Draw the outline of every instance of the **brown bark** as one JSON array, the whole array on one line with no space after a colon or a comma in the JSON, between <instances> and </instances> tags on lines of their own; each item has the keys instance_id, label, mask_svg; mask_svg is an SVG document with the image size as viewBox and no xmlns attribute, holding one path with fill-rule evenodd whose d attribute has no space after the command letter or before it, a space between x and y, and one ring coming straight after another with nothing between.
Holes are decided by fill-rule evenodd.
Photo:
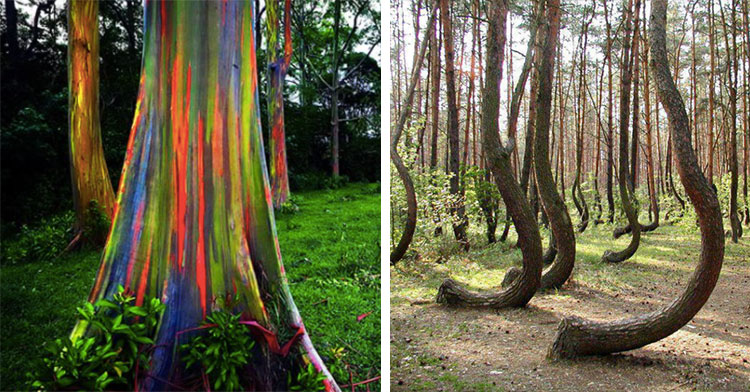
<instances>
[{"instance_id":1,"label":"brown bark","mask_svg":"<svg viewBox=\"0 0 750 392\"><path fill-rule=\"evenodd\" d=\"M593 21L594 11L592 8L591 18L586 21L586 11L584 11L584 19L581 34L581 51L579 67L579 76L577 97L577 101L576 146L576 169L574 181L572 188L572 197L575 205L578 210L581 221L578 226L578 232L583 233L587 227L589 222L589 210L581 189L581 174L584 155L584 135L586 111L585 84L586 86L586 53L588 38L588 30L590 23Z\"/></svg>"},{"instance_id":2,"label":"brown bark","mask_svg":"<svg viewBox=\"0 0 750 392\"><path fill-rule=\"evenodd\" d=\"M405 126L408 118L411 114L411 110L416 88L430 35L434 22L437 7L433 6L426 30L415 61L406 95L391 142L390 151L393 162L397 169L400 178L404 184L407 202L407 217L405 227L400 240L397 245L390 254L390 260L391 264L395 264L403 257L411 242L416 228L417 212L417 202L413 182L407 168L403 162L398 151L398 143Z\"/></svg>"},{"instance_id":3,"label":"brown bark","mask_svg":"<svg viewBox=\"0 0 750 392\"><path fill-rule=\"evenodd\" d=\"M726 50L727 66L728 73L727 78L729 92L729 148L730 146L728 168L730 174L730 200L729 217L731 228L731 234L732 242L737 243L742 234L742 228L738 213L738 204L737 200L738 192L738 165L737 142L737 77L738 72L736 32L736 1L733 0L731 5L732 29L732 42L730 47L729 37L730 33L726 31L729 25L726 21L723 8L721 8L721 16L724 27L725 25L724 37Z\"/></svg>"},{"instance_id":4,"label":"brown bark","mask_svg":"<svg viewBox=\"0 0 750 392\"><path fill-rule=\"evenodd\" d=\"M667 112L675 151L678 157L677 161L678 169L682 182L698 216L702 239L701 243L700 262L682 295L661 310L627 319L605 322L593 322L574 317L562 319L555 340L548 352L549 358L566 358L584 355L594 355L631 350L657 341L672 334L689 322L707 301L718 279L724 255L724 241L722 229L722 219L718 200L702 173L691 145L689 122L683 101L671 78L666 51L666 0L653 0L651 4L652 10L650 29L651 65L659 97Z\"/></svg>"},{"instance_id":5,"label":"brown bark","mask_svg":"<svg viewBox=\"0 0 750 392\"><path fill-rule=\"evenodd\" d=\"M606 193L608 205L608 221L613 224L615 213L613 186L613 167L614 157L613 148L614 144L613 97L613 88L612 57L611 55L613 42L611 24L609 20L609 11L605 0L604 8L607 36L607 41L606 45L607 51L606 62L607 60L608 84L608 109L607 152L606 183Z\"/></svg>"},{"instance_id":6,"label":"brown bark","mask_svg":"<svg viewBox=\"0 0 750 392\"><path fill-rule=\"evenodd\" d=\"M107 233L94 230L86 230L96 223L95 209L110 221L112 219L116 201L104 156L100 126L99 93L99 29L98 18L99 2L90 0L71 0L68 4L68 31L69 37L68 50L69 124L69 142L70 164L74 208L76 218L73 229L75 234L84 233L79 237L98 245L104 245Z\"/></svg>"},{"instance_id":7,"label":"brown bark","mask_svg":"<svg viewBox=\"0 0 750 392\"><path fill-rule=\"evenodd\" d=\"M715 86L714 82L716 65L715 62L715 28L713 8L713 1L709 1L709 38L710 60L709 91L709 111L708 138L709 142L708 151L708 179L711 184L713 184L714 171L714 145L713 141L714 123L714 119L715 111L714 107L715 99L714 95L715 91Z\"/></svg>"},{"instance_id":8,"label":"brown bark","mask_svg":"<svg viewBox=\"0 0 750 392\"><path fill-rule=\"evenodd\" d=\"M450 192L456 199L450 209L451 213L458 222L453 224L454 236L464 249L468 249L469 245L466 233L467 219L465 213L465 206L463 201L464 193L460 186L459 147L459 131L457 101L455 81L454 54L450 5L447 0L440 0L440 12L443 31L443 41L445 52L445 64L448 118L449 161L448 163L449 171L452 175L450 182Z\"/></svg>"},{"instance_id":9,"label":"brown bark","mask_svg":"<svg viewBox=\"0 0 750 392\"><path fill-rule=\"evenodd\" d=\"M654 161L651 120L650 81L650 77L648 65L648 56L647 43L645 37L642 40L644 47L642 59L644 88L643 94L644 98L646 137L646 146L647 180L649 195L650 207L652 214L652 222L642 227L643 232L647 232L655 230L659 225L659 207L656 192L654 173ZM645 23L645 6L644 8L644 25Z\"/></svg>"},{"instance_id":10,"label":"brown bark","mask_svg":"<svg viewBox=\"0 0 750 392\"><path fill-rule=\"evenodd\" d=\"M438 291L437 302L453 305L476 306L497 308L506 307L524 307L539 288L542 269L542 251L540 234L529 205L521 188L514 178L511 162L514 140L509 140L508 146L502 146L499 139L498 129L499 87L502 76L502 66L504 54L507 3L503 0L494 0L489 5L489 17L486 76L482 104L482 134L487 160L495 181L519 235L519 243L523 256L523 269L518 279L514 279L512 283L499 292L489 292L477 293L471 292L452 279L445 280Z\"/></svg>"},{"instance_id":11,"label":"brown bark","mask_svg":"<svg viewBox=\"0 0 750 392\"><path fill-rule=\"evenodd\" d=\"M536 125L534 141L534 164L537 186L542 204L550 223L558 253L555 261L543 274L541 288L560 288L570 276L575 262L575 237L569 214L563 201L557 192L550 165L548 147L549 141L553 78L555 65L555 61L560 25L560 0L548 0L545 12L546 17L539 27L538 38L542 40L540 45L541 53L538 71L538 95L533 98L537 100ZM560 140L559 144L565 144Z\"/></svg>"},{"instance_id":12,"label":"brown bark","mask_svg":"<svg viewBox=\"0 0 750 392\"><path fill-rule=\"evenodd\" d=\"M623 10L625 23L625 33L623 49L621 77L620 112L619 175L618 181L622 207L627 217L632 234L631 242L626 248L619 252L605 251L602 260L608 262L621 262L630 258L637 250L640 240L641 228L637 219L637 215L631 200L631 192L628 182L630 175L628 164L628 129L631 74L634 59L630 50L632 21L633 12L631 8L634 1L630 0ZM635 14L637 23L640 0L635 0Z\"/></svg>"}]
</instances>

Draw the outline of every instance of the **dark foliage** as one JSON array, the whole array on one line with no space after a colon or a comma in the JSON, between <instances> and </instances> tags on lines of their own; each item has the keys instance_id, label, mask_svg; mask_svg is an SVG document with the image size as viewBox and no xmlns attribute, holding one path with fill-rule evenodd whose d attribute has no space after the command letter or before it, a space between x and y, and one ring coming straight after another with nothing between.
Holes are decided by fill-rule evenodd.
<instances>
[{"instance_id":1,"label":"dark foliage","mask_svg":"<svg viewBox=\"0 0 750 392\"><path fill-rule=\"evenodd\" d=\"M30 4L5 0L0 8L3 17L0 26L2 35L0 96L2 103L0 112L2 181L1 194L2 234L9 235L17 233L23 224L35 225L45 217L72 209L68 148L67 77L67 18L65 6L49 0L33 0ZM374 59L366 58L359 70L344 81L339 100L342 118L349 119L341 124L341 178L333 179L323 173L330 173L330 102L325 89L294 77L288 78L286 90L291 93L285 100L286 129L291 189L332 188L345 181L378 181L380 168L379 145L380 68ZM140 74L142 47L142 6L139 0L104 1L100 5L100 101L101 127L105 158L115 190L118 184L134 112ZM302 106L296 84L307 83L318 89ZM344 60L342 71L357 64L365 54L354 53ZM265 66L259 68L261 95L265 89ZM267 119L265 105L261 105L261 117L265 130ZM298 63L292 62L290 75L298 74ZM257 60L259 64L266 64L262 49ZM313 50L322 48L312 45Z\"/></svg>"}]
</instances>

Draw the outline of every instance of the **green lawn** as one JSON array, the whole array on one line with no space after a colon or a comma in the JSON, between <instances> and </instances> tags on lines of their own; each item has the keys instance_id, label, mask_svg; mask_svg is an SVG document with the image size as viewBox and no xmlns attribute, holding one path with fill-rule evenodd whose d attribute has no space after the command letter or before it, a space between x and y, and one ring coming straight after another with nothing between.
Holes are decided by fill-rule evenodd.
<instances>
[{"instance_id":1,"label":"green lawn","mask_svg":"<svg viewBox=\"0 0 750 392\"><path fill-rule=\"evenodd\" d=\"M300 209L277 214L277 226L282 253L292 292L316 348L325 359L331 349L343 348L346 354L343 360L350 364L357 382L380 374L380 191L378 184L350 184L341 189L302 192L295 194L293 200ZM51 260L15 265L3 265L0 271L0 390L25 389L25 374L44 353L44 342L67 336L75 321L77 307L85 300L93 282L100 259L100 251L83 251ZM373 312L358 323L357 315ZM374 383L370 389L379 390L379 383Z\"/></svg>"}]
</instances>

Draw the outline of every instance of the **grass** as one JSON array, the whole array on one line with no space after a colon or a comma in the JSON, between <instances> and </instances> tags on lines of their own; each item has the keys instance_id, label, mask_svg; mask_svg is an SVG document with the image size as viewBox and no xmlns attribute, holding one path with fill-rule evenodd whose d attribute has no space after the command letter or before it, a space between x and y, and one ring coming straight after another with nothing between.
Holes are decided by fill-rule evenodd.
<instances>
[{"instance_id":1,"label":"grass","mask_svg":"<svg viewBox=\"0 0 750 392\"><path fill-rule=\"evenodd\" d=\"M613 273L612 265L600 260L605 250L620 250L626 247L631 239L628 235L612 240L612 224L592 225L582 234L576 234L576 261L572 279L592 288L610 294L616 291L645 285L656 280L667 280L677 271L691 273L699 256L700 232L685 222L675 225L661 225L657 231L642 235L639 248L635 255ZM522 255L520 249L512 246L516 241L515 231L511 229L509 237L504 243L487 244L482 227L476 225L471 227L469 234L472 246L468 252L450 252L451 246L455 243L450 232L431 242L422 243L420 248L412 250L419 255L418 261L409 257L392 269L392 293L391 304L396 305L416 301L433 300L437 289L445 278L452 277L474 290L489 290L499 287L508 269L513 266L521 266ZM743 248L734 246L727 238L726 257L742 257ZM545 248L550 234L547 229L542 229L542 236ZM565 297L565 291L545 293ZM670 260L686 260L676 265Z\"/></svg>"},{"instance_id":2,"label":"grass","mask_svg":"<svg viewBox=\"0 0 750 392\"><path fill-rule=\"evenodd\" d=\"M299 210L277 214L277 225L280 244L292 293L316 348L326 360L332 349L343 348L346 354L343 360L350 364L356 381L380 375L380 188L375 184L350 184L340 189L300 192L293 196ZM20 390L26 388L25 375L44 354L43 343L68 335L76 319L76 308L85 300L92 285L100 259L101 251L82 251L51 260L43 260L17 265L3 265L0 274L0 390ZM358 323L357 315L373 312ZM379 383L374 383L370 389L379 390Z\"/></svg>"}]
</instances>

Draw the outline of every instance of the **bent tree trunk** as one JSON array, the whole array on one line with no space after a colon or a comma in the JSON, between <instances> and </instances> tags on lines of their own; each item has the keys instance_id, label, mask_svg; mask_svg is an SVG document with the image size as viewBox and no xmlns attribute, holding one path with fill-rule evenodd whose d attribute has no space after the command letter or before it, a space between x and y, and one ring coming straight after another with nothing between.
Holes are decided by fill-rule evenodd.
<instances>
[{"instance_id":1,"label":"bent tree trunk","mask_svg":"<svg viewBox=\"0 0 750 392\"><path fill-rule=\"evenodd\" d=\"M271 128L269 144L270 154L270 170L271 190L274 208L278 208L289 198L289 187L285 141L283 94L283 85L291 59L292 53L291 21L290 17L291 9L291 0L284 0L284 49L283 56L279 56L279 0L272 0L266 4L266 21L268 36L268 85L267 100L269 123Z\"/></svg>"},{"instance_id":2,"label":"bent tree trunk","mask_svg":"<svg viewBox=\"0 0 750 392\"><path fill-rule=\"evenodd\" d=\"M259 390L288 390L287 379L308 362L325 375L321 388L338 391L337 385L314 348L291 295L280 256L262 140L253 23L253 2L235 1L187 2L151 1L144 6L144 52L139 94L122 174L114 220L89 301L93 303L102 298L111 298L119 284L133 291L139 306L147 295L163 299L166 308L159 325L148 373L139 380L138 390L164 390L188 377L175 355L178 332L198 326L208 313L221 309L242 314L242 320L254 320L278 336L298 335L291 352L285 356L271 352L264 339L258 339L251 364L244 376ZM74 341L87 334L90 325L81 320L70 335Z\"/></svg>"},{"instance_id":3,"label":"bent tree trunk","mask_svg":"<svg viewBox=\"0 0 750 392\"><path fill-rule=\"evenodd\" d=\"M501 67L504 60L505 32L506 28L507 4L504 0L495 0L490 3L487 48L487 58L485 83L482 102L482 137L485 155L494 178L519 237L518 242L523 255L523 268L518 279L514 279L510 285L500 292L476 293L470 292L452 279L445 280L438 291L437 302L455 305L486 306L497 308L515 306L521 307L527 304L539 287L542 269L542 254L541 237L529 204L521 188L515 179L511 163L514 141L510 140L507 146L501 146L498 132L499 88L502 77Z\"/></svg>"},{"instance_id":4,"label":"bent tree trunk","mask_svg":"<svg viewBox=\"0 0 750 392\"><path fill-rule=\"evenodd\" d=\"M432 8L432 12L422 41L419 50L409 84L406 97L406 101L403 103L401 112L391 141L390 150L391 157L405 188L407 207L407 217L405 227L400 240L397 245L392 251L390 255L390 260L391 264L395 264L403 257L411 242L415 231L417 218L417 204L416 195L413 182L408 169L403 162L398 151L398 144L407 120L411 113L411 109L419 73L420 73L433 25L437 8L435 4Z\"/></svg>"},{"instance_id":5,"label":"bent tree trunk","mask_svg":"<svg viewBox=\"0 0 750 392\"><path fill-rule=\"evenodd\" d=\"M636 16L636 26L640 0L635 0L635 12L631 9L632 4L627 4L623 10L625 22L625 33L622 58L623 64L621 76L620 113L619 172L618 182L622 206L628 220L628 225L631 229L632 235L630 244L624 249L618 252L607 250L602 257L603 261L616 263L629 259L637 250L640 242L641 228L637 218L637 213L632 203L631 196L633 192L628 183L631 175L628 165L628 131L630 88L633 64L635 59L630 50L631 39L632 17L634 12Z\"/></svg>"},{"instance_id":6,"label":"bent tree trunk","mask_svg":"<svg viewBox=\"0 0 750 392\"><path fill-rule=\"evenodd\" d=\"M559 325L556 338L548 353L550 358L566 358L583 355L604 354L634 349L657 341L673 333L689 322L707 301L718 279L724 255L724 243L722 218L718 200L699 167L691 142L689 122L682 98L675 86L668 67L666 44L666 0L653 0L650 27L651 65L659 96L667 112L681 180L698 216L701 233L701 246L700 261L683 294L663 309L633 318L603 323L592 322L573 317L563 319Z\"/></svg>"},{"instance_id":7,"label":"bent tree trunk","mask_svg":"<svg viewBox=\"0 0 750 392\"><path fill-rule=\"evenodd\" d=\"M540 24L538 36L540 58L538 72L538 93L535 98L537 108L535 124L536 128L534 142L534 164L537 186L542 204L549 221L557 251L557 257L550 267L543 273L541 288L560 288L570 276L574 265L576 248L575 243L575 237L571 220L566 207L557 191L549 161L549 139L554 61L560 26L560 0L548 0L546 9L541 11L546 13L546 20Z\"/></svg>"},{"instance_id":8,"label":"bent tree trunk","mask_svg":"<svg viewBox=\"0 0 750 392\"><path fill-rule=\"evenodd\" d=\"M74 230L77 237L83 235L86 228L97 217L91 216L97 204L103 214L111 221L115 204L114 193L109 176L102 145L99 114L99 31L98 14L99 2L92 0L70 0L68 4L68 71L69 93L69 132L70 162L74 207L76 215ZM105 234L98 238L85 239L101 245L106 241Z\"/></svg>"}]
</instances>

